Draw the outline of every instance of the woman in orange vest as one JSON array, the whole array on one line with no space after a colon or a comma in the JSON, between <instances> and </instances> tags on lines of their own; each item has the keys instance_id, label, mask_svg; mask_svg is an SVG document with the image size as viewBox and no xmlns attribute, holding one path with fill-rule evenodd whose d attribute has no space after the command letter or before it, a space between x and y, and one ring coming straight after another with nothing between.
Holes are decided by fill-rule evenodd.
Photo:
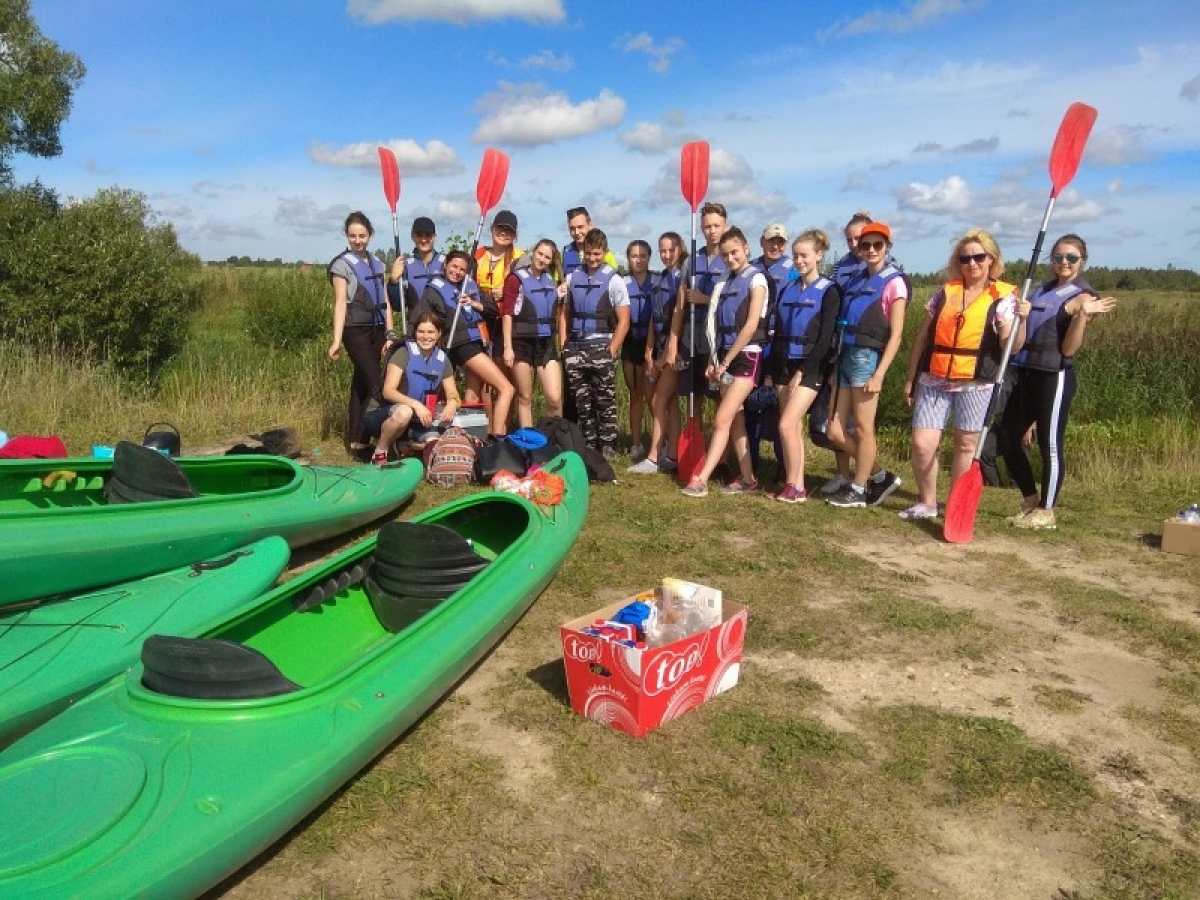
<instances>
[{"instance_id":1,"label":"woman in orange vest","mask_svg":"<svg viewBox=\"0 0 1200 900\"><path fill-rule=\"evenodd\" d=\"M919 502L898 514L905 519L934 518L939 514L936 497L939 446L942 432L951 413L954 419L951 483L958 479L971 464L986 415L1004 344L1012 328L1017 327L1016 346L1022 345L1030 303L1018 300L1014 285L999 280L1005 269L1000 249L990 232L972 228L957 241L947 264L947 282L930 298L924 327L917 332L910 356L908 378L904 387L905 400L913 409L912 461Z\"/></svg>"}]
</instances>

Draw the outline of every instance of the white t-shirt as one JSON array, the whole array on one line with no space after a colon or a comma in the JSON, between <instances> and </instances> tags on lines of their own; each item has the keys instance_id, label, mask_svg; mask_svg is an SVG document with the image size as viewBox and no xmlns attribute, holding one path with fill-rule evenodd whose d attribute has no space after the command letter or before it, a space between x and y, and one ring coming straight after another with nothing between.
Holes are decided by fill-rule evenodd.
<instances>
[{"instance_id":1,"label":"white t-shirt","mask_svg":"<svg viewBox=\"0 0 1200 900\"><path fill-rule=\"evenodd\" d=\"M716 319L720 298L726 284L731 274L725 271L714 287L707 310L707 318L706 327L710 346L715 350L718 345L716 338ZM763 300L760 312L760 319L765 319L767 312L767 303L769 292L766 275L756 269L750 280L749 293L760 287L763 291ZM741 352L761 352L761 345L752 342L743 347Z\"/></svg>"}]
</instances>

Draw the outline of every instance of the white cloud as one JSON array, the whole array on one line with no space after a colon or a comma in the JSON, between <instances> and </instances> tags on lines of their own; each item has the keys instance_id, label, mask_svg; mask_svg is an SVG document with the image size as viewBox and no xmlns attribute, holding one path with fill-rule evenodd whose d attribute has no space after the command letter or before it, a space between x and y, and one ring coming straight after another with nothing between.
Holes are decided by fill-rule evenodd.
<instances>
[{"instance_id":1,"label":"white cloud","mask_svg":"<svg viewBox=\"0 0 1200 900\"><path fill-rule=\"evenodd\" d=\"M341 230L345 218L352 209L346 204L336 204L322 208L310 197L291 196L279 198L274 221L280 224L292 228L297 234L312 235L327 235L336 234Z\"/></svg>"},{"instance_id":2,"label":"white cloud","mask_svg":"<svg viewBox=\"0 0 1200 900\"><path fill-rule=\"evenodd\" d=\"M473 142L505 145L534 146L585 135L615 127L624 118L627 102L605 88L595 99L572 103L564 92L551 92L539 84L513 84L501 81L500 90L484 96L476 107L486 115L472 136Z\"/></svg>"},{"instance_id":3,"label":"white cloud","mask_svg":"<svg viewBox=\"0 0 1200 900\"><path fill-rule=\"evenodd\" d=\"M400 20L427 20L444 21L462 25L474 22L510 18L517 18L532 22L560 22L566 17L561 0L506 0L502 3L491 0L348 0L346 10L351 17L371 25L377 25Z\"/></svg>"},{"instance_id":4,"label":"white cloud","mask_svg":"<svg viewBox=\"0 0 1200 900\"><path fill-rule=\"evenodd\" d=\"M840 22L821 34L821 39L830 36L848 37L875 32L903 33L919 29L943 19L975 10L982 6L982 0L918 0L914 3L909 3L902 12L888 12L881 9L873 10L857 18Z\"/></svg>"},{"instance_id":5,"label":"white cloud","mask_svg":"<svg viewBox=\"0 0 1200 900\"><path fill-rule=\"evenodd\" d=\"M454 175L464 170L455 150L443 142L435 140L428 141L424 147L409 139L378 143L362 142L336 147L321 144L315 145L310 149L310 157L316 162L338 167L365 168L376 169L379 165L378 147L382 145L390 148L395 153L402 177L406 175L423 176Z\"/></svg>"},{"instance_id":6,"label":"white cloud","mask_svg":"<svg viewBox=\"0 0 1200 900\"><path fill-rule=\"evenodd\" d=\"M709 181L705 201L719 202L727 208L729 225L740 225L747 234L769 221L785 221L797 208L783 193L765 189L744 157L718 147L711 147L710 152ZM680 158L676 157L665 164L659 177L647 192L647 201L651 204L668 206L673 209L689 209L681 191Z\"/></svg>"},{"instance_id":7,"label":"white cloud","mask_svg":"<svg viewBox=\"0 0 1200 900\"><path fill-rule=\"evenodd\" d=\"M220 243L229 240L243 241L248 240L259 240L263 238L263 234L258 229L225 220L209 217L201 225L186 229L187 233L194 234L203 239Z\"/></svg>"},{"instance_id":8,"label":"white cloud","mask_svg":"<svg viewBox=\"0 0 1200 900\"><path fill-rule=\"evenodd\" d=\"M656 123L641 121L631 128L618 134L619 142L632 151L649 155L655 155L681 146L688 141L696 139L692 133L662 126Z\"/></svg>"},{"instance_id":9,"label":"white cloud","mask_svg":"<svg viewBox=\"0 0 1200 900\"><path fill-rule=\"evenodd\" d=\"M963 212L970 206L971 198L970 188L961 176L953 175L936 184L931 185L914 182L893 189L892 193L897 198L899 209L934 214L955 214Z\"/></svg>"},{"instance_id":10,"label":"white cloud","mask_svg":"<svg viewBox=\"0 0 1200 900\"><path fill-rule=\"evenodd\" d=\"M1200 100L1200 76L1196 76L1183 84L1180 90L1180 97L1194 103Z\"/></svg>"},{"instance_id":11,"label":"white cloud","mask_svg":"<svg viewBox=\"0 0 1200 900\"><path fill-rule=\"evenodd\" d=\"M558 72L565 72L571 70L575 64L574 58L569 54L559 55L548 49L524 58L519 61L518 65L527 69L543 69Z\"/></svg>"},{"instance_id":12,"label":"white cloud","mask_svg":"<svg viewBox=\"0 0 1200 900\"><path fill-rule=\"evenodd\" d=\"M1123 179L1117 178L1109 182L1105 189L1108 194L1116 194L1121 192L1124 190L1125 186Z\"/></svg>"},{"instance_id":13,"label":"white cloud","mask_svg":"<svg viewBox=\"0 0 1200 900\"><path fill-rule=\"evenodd\" d=\"M685 45L681 39L672 36L659 45L647 32L642 32L635 35L626 35L618 43L618 47L626 52L637 52L644 53L651 58L651 69L656 72L662 74L669 70L674 54L683 49Z\"/></svg>"},{"instance_id":14,"label":"white cloud","mask_svg":"<svg viewBox=\"0 0 1200 900\"><path fill-rule=\"evenodd\" d=\"M1152 157L1142 144L1146 129L1128 126L1116 126L1092 135L1086 150L1085 157L1089 164L1097 166L1120 166L1146 162Z\"/></svg>"}]
</instances>

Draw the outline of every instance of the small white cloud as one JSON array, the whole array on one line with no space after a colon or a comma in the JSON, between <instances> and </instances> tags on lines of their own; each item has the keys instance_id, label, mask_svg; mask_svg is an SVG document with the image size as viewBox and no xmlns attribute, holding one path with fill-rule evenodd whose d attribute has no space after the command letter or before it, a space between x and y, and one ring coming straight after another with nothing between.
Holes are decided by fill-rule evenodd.
<instances>
[{"instance_id":1,"label":"small white cloud","mask_svg":"<svg viewBox=\"0 0 1200 900\"><path fill-rule=\"evenodd\" d=\"M210 199L216 199L231 193L240 193L246 191L246 186L241 183L221 183L209 180L204 180L193 184L192 191L197 195Z\"/></svg>"},{"instance_id":2,"label":"small white cloud","mask_svg":"<svg viewBox=\"0 0 1200 900\"><path fill-rule=\"evenodd\" d=\"M345 218L351 210L349 206L341 203L321 208L309 197L292 196L279 198L274 221L284 226L292 228L297 234L314 235L321 234L325 235L336 234L341 230Z\"/></svg>"},{"instance_id":3,"label":"small white cloud","mask_svg":"<svg viewBox=\"0 0 1200 900\"><path fill-rule=\"evenodd\" d=\"M1110 194L1116 194L1122 192L1125 186L1123 179L1117 178L1109 182L1109 183L1106 187L1106 192Z\"/></svg>"},{"instance_id":4,"label":"small white cloud","mask_svg":"<svg viewBox=\"0 0 1200 900\"><path fill-rule=\"evenodd\" d=\"M1181 98L1194 103L1200 100L1200 76L1196 76L1183 84L1180 91Z\"/></svg>"},{"instance_id":5,"label":"small white cloud","mask_svg":"<svg viewBox=\"0 0 1200 900\"><path fill-rule=\"evenodd\" d=\"M857 18L840 22L821 34L822 39L829 36L847 37L876 32L904 33L919 29L935 23L940 20L976 10L983 5L982 0L918 0L914 3L908 3L901 12L888 12L881 9L873 10Z\"/></svg>"},{"instance_id":6,"label":"small white cloud","mask_svg":"<svg viewBox=\"0 0 1200 900\"><path fill-rule=\"evenodd\" d=\"M627 108L624 100L605 88L595 99L572 103L564 92L552 92L537 84L514 84L502 82L499 91L483 96L476 107L486 115L471 138L477 143L525 146L534 146L585 135L615 127L624 117Z\"/></svg>"},{"instance_id":7,"label":"small white cloud","mask_svg":"<svg viewBox=\"0 0 1200 900\"><path fill-rule=\"evenodd\" d=\"M930 185L914 182L893 189L892 193L897 198L899 209L934 214L952 214L961 213L970 207L971 193L965 180L959 176L951 176L936 184Z\"/></svg>"},{"instance_id":8,"label":"small white cloud","mask_svg":"<svg viewBox=\"0 0 1200 900\"><path fill-rule=\"evenodd\" d=\"M976 139L954 147L954 148L948 152L956 154L966 154L989 153L994 152L999 146L1000 141L997 135L987 139Z\"/></svg>"},{"instance_id":9,"label":"small white cloud","mask_svg":"<svg viewBox=\"0 0 1200 900\"><path fill-rule=\"evenodd\" d=\"M656 72L662 74L669 70L673 56L685 46L683 41L676 37L672 37L659 44L646 32L642 32L635 35L627 35L618 42L618 47L626 52L637 52L647 54L651 59L651 69Z\"/></svg>"},{"instance_id":10,"label":"small white cloud","mask_svg":"<svg viewBox=\"0 0 1200 900\"><path fill-rule=\"evenodd\" d=\"M196 235L201 238L216 242L223 242L227 240L243 241L250 240L261 240L264 236L258 229L233 222L218 219L210 217L198 226L188 229L188 233Z\"/></svg>"},{"instance_id":11,"label":"small white cloud","mask_svg":"<svg viewBox=\"0 0 1200 900\"><path fill-rule=\"evenodd\" d=\"M1143 146L1144 128L1125 126L1116 126L1092 135L1086 150L1086 159L1089 164L1097 166L1119 166L1145 162L1150 159L1150 154Z\"/></svg>"},{"instance_id":12,"label":"small white cloud","mask_svg":"<svg viewBox=\"0 0 1200 900\"><path fill-rule=\"evenodd\" d=\"M695 135L689 132L663 126L655 123L642 121L631 128L618 134L619 142L632 151L649 155L656 155L679 147L689 141L696 139Z\"/></svg>"},{"instance_id":13,"label":"small white cloud","mask_svg":"<svg viewBox=\"0 0 1200 900\"><path fill-rule=\"evenodd\" d=\"M858 172L860 173L852 173L845 178L839 191L843 193L858 191L863 190L869 187L871 183L870 176L866 173Z\"/></svg>"},{"instance_id":14,"label":"small white cloud","mask_svg":"<svg viewBox=\"0 0 1200 900\"><path fill-rule=\"evenodd\" d=\"M574 66L575 62L572 56L568 54L559 55L548 49L521 59L517 65L526 69L539 69L557 72L563 72L570 71Z\"/></svg>"},{"instance_id":15,"label":"small white cloud","mask_svg":"<svg viewBox=\"0 0 1200 900\"><path fill-rule=\"evenodd\" d=\"M378 169L379 163L378 147L383 146L390 148L396 155L401 175L428 176L454 175L464 170L454 149L441 141L431 140L423 147L415 141L405 139L378 143L362 142L336 147L319 144L310 148L310 158L319 163L339 167Z\"/></svg>"},{"instance_id":16,"label":"small white cloud","mask_svg":"<svg viewBox=\"0 0 1200 900\"><path fill-rule=\"evenodd\" d=\"M348 0L346 10L351 17L370 25L377 25L395 21L431 20L448 22L463 25L475 22L509 18L517 18L532 22L560 22L566 17L561 0L506 0L502 4L491 0Z\"/></svg>"}]
</instances>

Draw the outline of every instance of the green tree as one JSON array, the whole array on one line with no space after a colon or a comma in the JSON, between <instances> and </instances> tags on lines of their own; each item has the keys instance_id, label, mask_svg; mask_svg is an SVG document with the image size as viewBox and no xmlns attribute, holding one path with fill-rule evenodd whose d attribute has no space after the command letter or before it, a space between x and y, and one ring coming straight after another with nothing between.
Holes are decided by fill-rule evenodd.
<instances>
[{"instance_id":1,"label":"green tree","mask_svg":"<svg viewBox=\"0 0 1200 900\"><path fill-rule=\"evenodd\" d=\"M121 373L139 378L153 377L164 362L178 351L186 337L187 323L198 301L199 259L181 249L170 223L156 223L142 194L113 187L53 212L35 187L0 192L0 234L15 237L0 250L0 336L35 344L48 342L108 359ZM39 214L32 223L27 215L31 209Z\"/></svg>"},{"instance_id":2,"label":"green tree","mask_svg":"<svg viewBox=\"0 0 1200 900\"><path fill-rule=\"evenodd\" d=\"M12 184L11 158L15 153L24 153L41 157L53 157L61 153L59 130L69 114L73 92L85 74L85 68L77 56L61 49L42 34L30 14L28 0L0 0L0 187Z\"/></svg>"}]
</instances>

